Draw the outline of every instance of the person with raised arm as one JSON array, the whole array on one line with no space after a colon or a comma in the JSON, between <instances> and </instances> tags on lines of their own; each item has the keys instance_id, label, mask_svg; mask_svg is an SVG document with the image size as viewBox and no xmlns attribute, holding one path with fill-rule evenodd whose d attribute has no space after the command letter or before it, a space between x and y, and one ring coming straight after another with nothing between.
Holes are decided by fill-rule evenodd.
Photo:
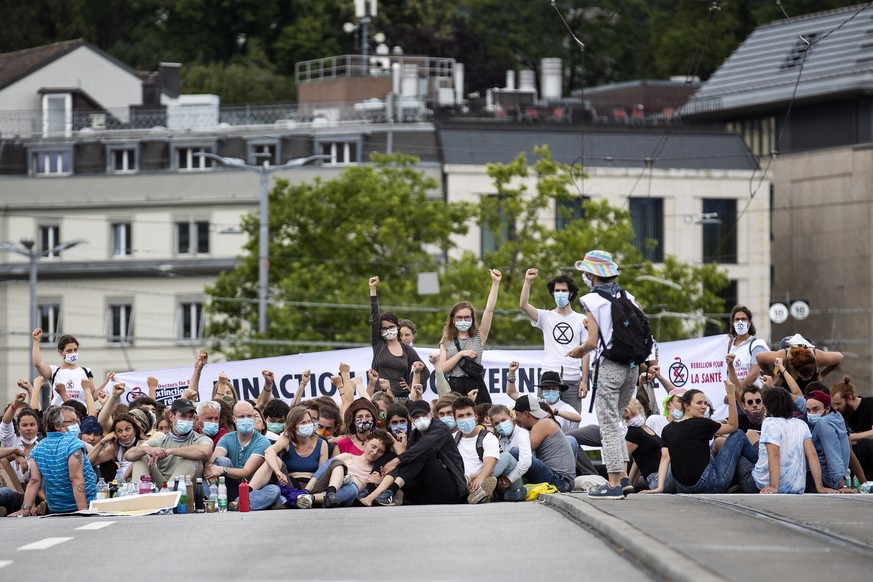
<instances>
[{"instance_id":1,"label":"person with raised arm","mask_svg":"<svg viewBox=\"0 0 873 582\"><path fill-rule=\"evenodd\" d=\"M51 387L61 384L65 387L67 398L77 400L85 404L85 394L81 387L82 380L93 379L93 375L89 369L79 365L79 343L72 335L62 335L58 341L57 350L61 360L60 365L48 365L43 362L40 349L43 332L42 328L36 328L32 333L33 342L32 353L32 362L41 376L50 382ZM61 405L65 399L59 394L55 394L51 401L51 405Z\"/></svg>"}]
</instances>

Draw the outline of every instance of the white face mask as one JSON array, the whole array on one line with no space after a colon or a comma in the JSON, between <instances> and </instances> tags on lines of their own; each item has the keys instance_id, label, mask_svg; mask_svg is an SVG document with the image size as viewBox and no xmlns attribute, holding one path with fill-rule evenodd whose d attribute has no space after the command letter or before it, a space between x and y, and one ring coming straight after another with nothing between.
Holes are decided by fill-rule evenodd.
<instances>
[{"instance_id":1,"label":"white face mask","mask_svg":"<svg viewBox=\"0 0 873 582\"><path fill-rule=\"evenodd\" d=\"M429 427L431 422L431 418L427 416L421 416L412 422L414 428L424 433Z\"/></svg>"},{"instance_id":2,"label":"white face mask","mask_svg":"<svg viewBox=\"0 0 873 582\"><path fill-rule=\"evenodd\" d=\"M384 329L381 332L381 336L387 341L392 341L396 339L398 335L398 330L395 326L390 328Z\"/></svg>"},{"instance_id":3,"label":"white face mask","mask_svg":"<svg viewBox=\"0 0 873 582\"><path fill-rule=\"evenodd\" d=\"M645 423L645 417L642 415L638 415L626 421L626 425L629 427L642 427Z\"/></svg>"},{"instance_id":4,"label":"white face mask","mask_svg":"<svg viewBox=\"0 0 873 582\"><path fill-rule=\"evenodd\" d=\"M594 284L588 273L583 272L582 276L582 280L585 285L589 288L593 288Z\"/></svg>"},{"instance_id":5,"label":"white face mask","mask_svg":"<svg viewBox=\"0 0 873 582\"><path fill-rule=\"evenodd\" d=\"M749 330L749 323L745 321L738 321L734 323L734 330L738 336L742 336L746 334Z\"/></svg>"},{"instance_id":6,"label":"white face mask","mask_svg":"<svg viewBox=\"0 0 873 582\"><path fill-rule=\"evenodd\" d=\"M78 360L78 354L77 352L73 352L71 353L65 354L64 359L65 362L69 364L76 364Z\"/></svg>"}]
</instances>

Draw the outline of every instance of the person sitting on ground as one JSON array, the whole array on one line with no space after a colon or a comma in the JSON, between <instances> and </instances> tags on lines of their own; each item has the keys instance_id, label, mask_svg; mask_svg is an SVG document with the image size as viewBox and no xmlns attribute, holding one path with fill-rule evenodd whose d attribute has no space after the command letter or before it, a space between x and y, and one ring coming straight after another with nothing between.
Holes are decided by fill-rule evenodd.
<instances>
[{"instance_id":1,"label":"person sitting on ground","mask_svg":"<svg viewBox=\"0 0 873 582\"><path fill-rule=\"evenodd\" d=\"M683 388L672 388L662 403L663 409L663 415L650 415L646 420L646 425L654 431L657 436L661 437L663 429L670 423L682 419L685 413L682 403L682 395L687 391Z\"/></svg>"},{"instance_id":2,"label":"person sitting on ground","mask_svg":"<svg viewBox=\"0 0 873 582\"><path fill-rule=\"evenodd\" d=\"M647 423L649 417L660 417L659 411L654 393L655 383L657 381L662 389L668 393L676 388L672 383L661 374L659 362L650 360L649 364L640 364L640 375L637 381L637 390L636 397L643 406L647 419ZM662 419L665 425L667 419ZM650 426L654 431L655 427ZM663 425L659 427L662 429Z\"/></svg>"},{"instance_id":3,"label":"person sitting on ground","mask_svg":"<svg viewBox=\"0 0 873 582\"><path fill-rule=\"evenodd\" d=\"M210 483L217 483L220 477L224 477L227 490L227 499L231 501L238 499L239 485L243 479L251 480L265 460L265 451L271 444L269 440L255 430L255 409L249 402L241 401L234 404L233 415L236 431L225 434L218 441L208 464L204 470L203 477L204 492L208 498Z\"/></svg>"},{"instance_id":4,"label":"person sitting on ground","mask_svg":"<svg viewBox=\"0 0 873 582\"><path fill-rule=\"evenodd\" d=\"M103 406L98 416L98 420L105 431L111 431L115 415L129 412L130 407L127 407L122 413L118 408L120 401L126 390L126 384L123 382L114 382L112 389L106 402Z\"/></svg>"},{"instance_id":5,"label":"person sitting on ground","mask_svg":"<svg viewBox=\"0 0 873 582\"><path fill-rule=\"evenodd\" d=\"M786 340L787 348L776 351L759 352L756 356L757 361L766 375L773 375L776 357L784 361L784 369L791 373L801 390L805 391L807 384L813 381L820 381L842 364L843 354L839 352L817 350L814 345L799 334L796 334Z\"/></svg>"},{"instance_id":6,"label":"person sitting on ground","mask_svg":"<svg viewBox=\"0 0 873 582\"><path fill-rule=\"evenodd\" d=\"M252 510L261 510L295 503L304 492L305 485L320 466L328 460L328 447L326 441L314 433L316 425L309 411L300 405L291 409L286 417L285 426L279 439L264 451L265 461L252 478L251 487L250 506Z\"/></svg>"},{"instance_id":7,"label":"person sitting on ground","mask_svg":"<svg viewBox=\"0 0 873 582\"><path fill-rule=\"evenodd\" d=\"M436 418L447 426L453 434L457 429L452 408L453 402L462 396L458 393L450 392L436 400L433 406Z\"/></svg>"},{"instance_id":8,"label":"person sitting on ground","mask_svg":"<svg viewBox=\"0 0 873 582\"><path fill-rule=\"evenodd\" d=\"M336 440L337 450L342 453L351 453L357 455L363 454L364 444L370 431L375 428L375 420L378 414L373 404L365 398L361 397L353 401L345 412L344 421L348 434Z\"/></svg>"},{"instance_id":9,"label":"person sitting on ground","mask_svg":"<svg viewBox=\"0 0 873 582\"><path fill-rule=\"evenodd\" d=\"M153 438L157 438L161 436L166 436L167 433L161 434L154 430L153 428L151 415L146 411L142 409L133 409L128 411L125 413L133 418L139 426L142 437L146 440Z\"/></svg>"},{"instance_id":10,"label":"person sitting on ground","mask_svg":"<svg viewBox=\"0 0 873 582\"><path fill-rule=\"evenodd\" d=\"M844 417L849 433L849 438L852 445L852 451L859 461L863 474L869 478L873 475L873 397L862 397L858 396L849 376L845 376L842 382L835 383L830 390L831 406Z\"/></svg>"},{"instance_id":11,"label":"person sitting on ground","mask_svg":"<svg viewBox=\"0 0 873 582\"><path fill-rule=\"evenodd\" d=\"M59 394L55 394L51 401L51 405L58 405L68 398L73 399L85 404L85 394L82 388L82 380L94 380L90 369L78 365L79 355L79 343L72 335L64 335L59 338L57 348L61 361L60 365L49 365L44 363L42 359L40 349L43 333L42 328L36 328L33 332L32 362L40 375L53 387L57 384L63 385L66 389L66 399Z\"/></svg>"},{"instance_id":12,"label":"person sitting on ground","mask_svg":"<svg viewBox=\"0 0 873 582\"><path fill-rule=\"evenodd\" d=\"M400 320L393 312L380 312L377 290L380 277L374 276L369 279L370 315L371 335L370 339L373 352L371 368L377 371L380 377L388 380L395 399L403 402L409 398L410 386L415 383L426 384L430 372L422 365L419 369L422 378L417 382L413 381L413 363L422 361L415 349L399 340Z\"/></svg>"},{"instance_id":13,"label":"person sitting on ground","mask_svg":"<svg viewBox=\"0 0 873 582\"><path fill-rule=\"evenodd\" d=\"M151 415L156 419L157 415L158 404L156 400L148 396L143 395L136 398L129 404L129 409L139 409L143 410ZM157 379L153 377L149 377L147 380L154 378L157 383Z\"/></svg>"},{"instance_id":14,"label":"person sitting on ground","mask_svg":"<svg viewBox=\"0 0 873 582\"><path fill-rule=\"evenodd\" d=\"M462 359L466 357L481 365L482 356L490 331L502 276L500 270L490 269L491 285L485 308L478 326L473 305L466 301L456 303L449 312L439 345L440 351L438 366L444 372L452 390L466 396L473 390L477 390L476 403L491 403L491 399L482 377L468 375L461 366Z\"/></svg>"},{"instance_id":15,"label":"person sitting on ground","mask_svg":"<svg viewBox=\"0 0 873 582\"><path fill-rule=\"evenodd\" d=\"M678 493L725 493L731 485L741 455L753 464L758 460L757 452L744 433L738 430L738 413L735 401L736 395L734 385L725 379L726 392L728 397L728 421L725 425L705 417L707 406L705 394L700 390L692 389L685 392L682 397L684 415L682 419L672 422L664 428L661 439L669 454L670 469L676 483ZM710 440L715 436L728 435L715 459L711 460Z\"/></svg>"},{"instance_id":16,"label":"person sitting on ground","mask_svg":"<svg viewBox=\"0 0 873 582\"><path fill-rule=\"evenodd\" d=\"M431 364L434 368L435 385L435 389L438 396L441 397L451 392L451 388L442 369L438 366L439 358L439 351L435 352L431 352L428 357Z\"/></svg>"},{"instance_id":17,"label":"person sitting on ground","mask_svg":"<svg viewBox=\"0 0 873 582\"><path fill-rule=\"evenodd\" d=\"M98 468L104 479L110 481L114 479L117 471L120 467L125 478L129 477L132 463L123 458L127 451L136 446L142 441L142 436L140 426L130 414L117 415L113 422L112 429L89 453L88 457L93 467Z\"/></svg>"},{"instance_id":18,"label":"person sitting on ground","mask_svg":"<svg viewBox=\"0 0 873 582\"><path fill-rule=\"evenodd\" d=\"M124 456L124 460L133 462L132 481L141 481L143 476L150 476L153 483L157 486L167 483L179 476L190 476L193 482L202 476L204 467L213 451L213 445L211 439L193 430L196 413L195 405L188 399L176 399L170 407L170 418L172 424L170 433L160 437L156 436L128 450Z\"/></svg>"},{"instance_id":19,"label":"person sitting on ground","mask_svg":"<svg viewBox=\"0 0 873 582\"><path fill-rule=\"evenodd\" d=\"M806 423L793 417L795 407L792 397L786 390L775 388L766 391L763 395L764 406L768 414L763 422L758 453L758 458L751 475L757 488L764 494L779 493L799 494L805 492L807 480L807 466L811 476L817 493L835 493L835 490L824 486L821 479L821 470L809 429Z\"/></svg>"},{"instance_id":20,"label":"person sitting on ground","mask_svg":"<svg viewBox=\"0 0 873 582\"><path fill-rule=\"evenodd\" d=\"M542 398L550 407L562 431L567 433L579 427L581 416L573 406L561 400L560 394L571 388L562 381L559 374L553 371L544 371L541 376L540 383L536 386L541 390ZM506 394L515 401L519 394L515 382L507 382ZM509 366L509 372L512 377L518 366L518 362L511 362Z\"/></svg>"},{"instance_id":21,"label":"person sitting on ground","mask_svg":"<svg viewBox=\"0 0 873 582\"><path fill-rule=\"evenodd\" d=\"M464 463L451 431L444 422L434 422L429 404L424 401L415 401L410 404L409 411L413 428L406 451L384 465L381 471L383 476L393 475L395 481L387 489L394 497L399 489L403 488L405 501L417 505L462 503L467 493L467 487L464 471Z\"/></svg>"},{"instance_id":22,"label":"person sitting on ground","mask_svg":"<svg viewBox=\"0 0 873 582\"><path fill-rule=\"evenodd\" d=\"M223 400L232 406L239 400L238 395L225 371L221 371L218 376L218 380L214 385L211 400Z\"/></svg>"},{"instance_id":23,"label":"person sitting on ground","mask_svg":"<svg viewBox=\"0 0 873 582\"><path fill-rule=\"evenodd\" d=\"M91 502L96 498L96 477L90 463L86 459L85 444L67 431L67 427L78 423L75 412L71 407L62 406L48 408L43 415L47 432L46 439L38 443L31 453L29 460L30 477L21 508L11 516L28 516L36 514L34 507L40 488L45 493L48 513L62 513L86 510Z\"/></svg>"},{"instance_id":24,"label":"person sitting on ground","mask_svg":"<svg viewBox=\"0 0 873 582\"><path fill-rule=\"evenodd\" d=\"M227 429L220 426L221 406L217 400L209 400L197 403L197 421L195 424L195 430L204 435L209 437L213 442L213 446L216 446L219 440L228 433Z\"/></svg>"},{"instance_id":25,"label":"person sitting on ground","mask_svg":"<svg viewBox=\"0 0 873 582\"><path fill-rule=\"evenodd\" d=\"M499 477L509 475L516 467L517 461L510 453L501 453L498 439L491 433L477 423L474 401L469 398L463 397L456 400L452 406L458 432L454 437L464 463L464 471L468 485L468 504L490 503ZM517 478L511 487L516 490L524 486Z\"/></svg>"},{"instance_id":26,"label":"person sitting on ground","mask_svg":"<svg viewBox=\"0 0 873 582\"><path fill-rule=\"evenodd\" d=\"M388 450L392 451L396 454L400 454L405 450L410 430L410 421L407 407L402 404L394 404L387 410L387 423L389 440L391 441Z\"/></svg>"},{"instance_id":27,"label":"person sitting on ground","mask_svg":"<svg viewBox=\"0 0 873 582\"><path fill-rule=\"evenodd\" d=\"M7 406L0 423L0 462L7 463L6 467L10 470L9 479L16 479L18 484L8 483L6 487L0 489L0 517L11 514L20 509L24 498L22 491L29 481L30 473L28 460L39 439L39 417L36 411L26 405L28 393L23 389L17 392L13 401ZM19 385L25 382L20 380Z\"/></svg>"},{"instance_id":28,"label":"person sitting on ground","mask_svg":"<svg viewBox=\"0 0 873 582\"><path fill-rule=\"evenodd\" d=\"M522 487L514 484L523 484L523 477L529 469L533 459L530 441L530 434L527 430L517 427L509 409L503 404L494 404L489 410L489 417L498 437L501 450L513 456L517 461L516 466L508 473L497 478L496 491L507 501L523 501L526 497L526 490Z\"/></svg>"},{"instance_id":29,"label":"person sitting on ground","mask_svg":"<svg viewBox=\"0 0 873 582\"><path fill-rule=\"evenodd\" d=\"M517 424L530 432L531 447L535 457L532 461L531 466L524 476L524 480L529 483L540 483L547 482L553 485L562 493L570 492L574 488L575 478L575 455L566 437L557 422L548 418L548 414L544 411L533 395L526 395L516 399L514 408Z\"/></svg>"},{"instance_id":30,"label":"person sitting on ground","mask_svg":"<svg viewBox=\"0 0 873 582\"><path fill-rule=\"evenodd\" d=\"M822 484L833 489L848 489L848 484L843 480L851 463L854 472L859 475L862 483L866 478L857 460L852 453L847 427L841 414L831 412L831 398L822 391L810 391L805 404L805 410L807 421L811 429L812 442L818 456L821 468ZM815 492L814 483L809 483L809 472L806 492Z\"/></svg>"},{"instance_id":31,"label":"person sitting on ground","mask_svg":"<svg viewBox=\"0 0 873 582\"><path fill-rule=\"evenodd\" d=\"M266 433L263 435L268 438L271 442L275 442L279 440L281 434L285 429L285 421L290 410L290 405L279 399L273 399L263 408L263 414L266 425Z\"/></svg>"},{"instance_id":32,"label":"person sitting on ground","mask_svg":"<svg viewBox=\"0 0 873 582\"><path fill-rule=\"evenodd\" d=\"M300 495L297 499L297 507L302 508L309 508L316 504L326 508L332 508L351 505L359 498L364 505L371 505L379 498L379 494L386 490L393 482L393 476L379 477L379 484L371 490L366 489L374 472L380 468L379 464L393 441L385 430L373 429L365 439L363 455L357 455L342 453L328 462L328 467L319 477L313 476L306 485L306 489L310 493ZM393 497L389 495L383 498L379 505L394 505Z\"/></svg>"},{"instance_id":33,"label":"person sitting on ground","mask_svg":"<svg viewBox=\"0 0 873 582\"><path fill-rule=\"evenodd\" d=\"M622 488L625 494L633 493L635 489L666 490L671 493L676 487L668 480L664 487L659 487L659 467L663 455L662 451L663 445L661 440L652 429L646 426L643 405L634 397L624 412L623 419L627 429L627 433L625 437L628 453L633 463L629 476L630 486L626 489ZM645 483L636 483L639 477Z\"/></svg>"},{"instance_id":34,"label":"person sitting on ground","mask_svg":"<svg viewBox=\"0 0 873 582\"><path fill-rule=\"evenodd\" d=\"M254 410L254 423L255 431L263 436L267 431L266 427L266 423L263 415L261 411L255 406L253 406Z\"/></svg>"}]
</instances>

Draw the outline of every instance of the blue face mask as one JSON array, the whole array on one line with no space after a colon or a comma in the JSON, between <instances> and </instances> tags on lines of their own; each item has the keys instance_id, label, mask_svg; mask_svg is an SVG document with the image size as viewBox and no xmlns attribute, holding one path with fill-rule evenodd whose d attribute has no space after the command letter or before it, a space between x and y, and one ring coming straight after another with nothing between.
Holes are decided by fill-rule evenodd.
<instances>
[{"instance_id":1,"label":"blue face mask","mask_svg":"<svg viewBox=\"0 0 873 582\"><path fill-rule=\"evenodd\" d=\"M447 417L441 417L440 420L446 424L449 428L450 430L454 430L456 427L456 423L454 418L450 416L445 416Z\"/></svg>"},{"instance_id":2,"label":"blue face mask","mask_svg":"<svg viewBox=\"0 0 873 582\"><path fill-rule=\"evenodd\" d=\"M280 422L279 423L271 422L266 423L267 430L276 434L282 434L285 428L285 424Z\"/></svg>"},{"instance_id":3,"label":"blue face mask","mask_svg":"<svg viewBox=\"0 0 873 582\"><path fill-rule=\"evenodd\" d=\"M78 438L80 434L80 426L77 424L72 424L66 428L67 433L71 435L76 438Z\"/></svg>"},{"instance_id":4,"label":"blue face mask","mask_svg":"<svg viewBox=\"0 0 873 582\"><path fill-rule=\"evenodd\" d=\"M254 419L250 418L241 418L234 421L238 432L242 434L249 434L253 433L254 429Z\"/></svg>"},{"instance_id":5,"label":"blue face mask","mask_svg":"<svg viewBox=\"0 0 873 582\"><path fill-rule=\"evenodd\" d=\"M498 433L503 436L509 436L512 434L513 428L512 422L509 420L505 420L498 424L497 424L495 428Z\"/></svg>"},{"instance_id":6,"label":"blue face mask","mask_svg":"<svg viewBox=\"0 0 873 582\"><path fill-rule=\"evenodd\" d=\"M544 399L547 403L552 404L556 403L560 399L560 394L559 390L543 390L542 394Z\"/></svg>"},{"instance_id":7,"label":"blue face mask","mask_svg":"<svg viewBox=\"0 0 873 582\"><path fill-rule=\"evenodd\" d=\"M557 307L560 308L566 307L569 303L569 292L555 292L554 297Z\"/></svg>"},{"instance_id":8,"label":"blue face mask","mask_svg":"<svg viewBox=\"0 0 873 582\"><path fill-rule=\"evenodd\" d=\"M807 417L809 424L814 426L822 417L822 415L820 412L819 414L807 413Z\"/></svg>"},{"instance_id":9,"label":"blue face mask","mask_svg":"<svg viewBox=\"0 0 873 582\"><path fill-rule=\"evenodd\" d=\"M312 436L315 431L316 426L315 423L307 423L298 425L297 429L297 433L300 437L307 438Z\"/></svg>"},{"instance_id":10,"label":"blue face mask","mask_svg":"<svg viewBox=\"0 0 873 582\"><path fill-rule=\"evenodd\" d=\"M175 421L174 426L176 433L180 435L186 435L192 431L194 423L193 420L187 420L179 419Z\"/></svg>"},{"instance_id":11,"label":"blue face mask","mask_svg":"<svg viewBox=\"0 0 873 582\"><path fill-rule=\"evenodd\" d=\"M392 433L395 437L401 432L408 433L408 428L407 424L401 424L399 425L390 425L390 429Z\"/></svg>"},{"instance_id":12,"label":"blue face mask","mask_svg":"<svg viewBox=\"0 0 873 582\"><path fill-rule=\"evenodd\" d=\"M476 425L476 418L465 418L463 419L456 419L456 424L458 428L462 434L469 434L475 429Z\"/></svg>"},{"instance_id":13,"label":"blue face mask","mask_svg":"<svg viewBox=\"0 0 873 582\"><path fill-rule=\"evenodd\" d=\"M219 429L219 424L212 422L203 422L203 434L207 436L213 437L218 433Z\"/></svg>"},{"instance_id":14,"label":"blue face mask","mask_svg":"<svg viewBox=\"0 0 873 582\"><path fill-rule=\"evenodd\" d=\"M684 416L684 411L680 410L672 409L671 412L672 416L677 420L681 420Z\"/></svg>"},{"instance_id":15,"label":"blue face mask","mask_svg":"<svg viewBox=\"0 0 873 582\"><path fill-rule=\"evenodd\" d=\"M454 324L457 330L464 332L469 330L472 326L472 321L455 321Z\"/></svg>"}]
</instances>

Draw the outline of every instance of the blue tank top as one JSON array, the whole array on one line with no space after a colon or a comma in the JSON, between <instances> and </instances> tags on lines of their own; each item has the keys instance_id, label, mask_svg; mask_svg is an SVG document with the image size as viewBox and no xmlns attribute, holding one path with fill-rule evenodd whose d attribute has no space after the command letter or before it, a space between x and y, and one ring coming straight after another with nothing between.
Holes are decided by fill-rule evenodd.
<instances>
[{"instance_id":1,"label":"blue tank top","mask_svg":"<svg viewBox=\"0 0 873 582\"><path fill-rule=\"evenodd\" d=\"M300 456L296 451L292 442L288 450L283 454L281 458L285 464L288 473L313 473L318 469L319 465L321 447L323 446L323 439L318 436L318 441L312 452L308 456L304 457Z\"/></svg>"}]
</instances>

